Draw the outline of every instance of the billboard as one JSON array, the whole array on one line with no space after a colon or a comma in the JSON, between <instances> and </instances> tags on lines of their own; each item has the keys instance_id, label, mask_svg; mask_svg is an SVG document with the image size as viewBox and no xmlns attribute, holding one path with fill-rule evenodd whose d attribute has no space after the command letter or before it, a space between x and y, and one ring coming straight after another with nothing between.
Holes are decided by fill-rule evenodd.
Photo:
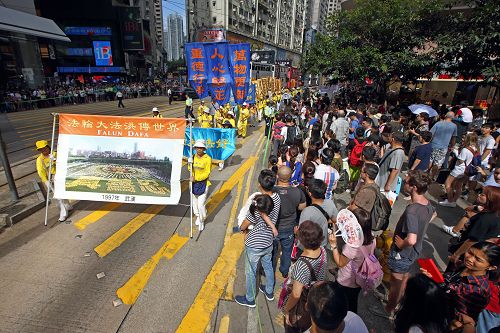
<instances>
[{"instance_id":1,"label":"billboard","mask_svg":"<svg viewBox=\"0 0 500 333\"><path fill-rule=\"evenodd\" d=\"M166 205L178 203L181 195L180 181L186 124L182 119L129 117L71 114L60 114L57 159L57 173L55 177L55 198L129 203Z\"/></svg>"},{"instance_id":2,"label":"billboard","mask_svg":"<svg viewBox=\"0 0 500 333\"><path fill-rule=\"evenodd\" d=\"M120 7L120 19L122 34L122 41L124 50L144 50L144 38L143 31L142 22L140 14L140 7Z\"/></svg>"},{"instance_id":3,"label":"billboard","mask_svg":"<svg viewBox=\"0 0 500 333\"><path fill-rule=\"evenodd\" d=\"M277 53L274 50L270 51L252 51L251 56L251 61L255 63L273 64L274 66L275 62L275 53Z\"/></svg>"},{"instance_id":4,"label":"billboard","mask_svg":"<svg viewBox=\"0 0 500 333\"><path fill-rule=\"evenodd\" d=\"M197 31L195 40L197 41L195 42L218 42L225 41L225 30L220 28L219 29L215 28L211 29L201 29Z\"/></svg>"},{"instance_id":5,"label":"billboard","mask_svg":"<svg viewBox=\"0 0 500 333\"><path fill-rule=\"evenodd\" d=\"M97 66L113 66L113 62L111 45L110 41L93 41L94 54L96 65Z\"/></svg>"}]
</instances>

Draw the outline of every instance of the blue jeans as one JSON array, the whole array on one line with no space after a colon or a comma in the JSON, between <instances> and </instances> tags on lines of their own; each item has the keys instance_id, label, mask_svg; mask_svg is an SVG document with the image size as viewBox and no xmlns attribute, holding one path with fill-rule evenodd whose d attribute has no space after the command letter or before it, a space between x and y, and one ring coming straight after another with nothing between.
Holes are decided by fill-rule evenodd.
<instances>
[{"instance_id":1,"label":"blue jeans","mask_svg":"<svg viewBox=\"0 0 500 333\"><path fill-rule=\"evenodd\" d=\"M273 294L274 290L274 274L271 260L273 247L271 246L262 249L258 249L246 246L245 247L245 264L246 286L246 299L251 302L254 301L259 290L256 284L256 275L258 262L260 261L266 277L266 284L265 289L267 294Z\"/></svg>"},{"instance_id":2,"label":"blue jeans","mask_svg":"<svg viewBox=\"0 0 500 333\"><path fill-rule=\"evenodd\" d=\"M280 230L278 236L274 239L273 246L273 271L276 271L277 261L279 253L279 243L281 243L281 254L279 271L280 271L282 275L288 275L289 270L291 263L291 255L293 247L294 241L294 236L293 229L285 231Z\"/></svg>"}]
</instances>

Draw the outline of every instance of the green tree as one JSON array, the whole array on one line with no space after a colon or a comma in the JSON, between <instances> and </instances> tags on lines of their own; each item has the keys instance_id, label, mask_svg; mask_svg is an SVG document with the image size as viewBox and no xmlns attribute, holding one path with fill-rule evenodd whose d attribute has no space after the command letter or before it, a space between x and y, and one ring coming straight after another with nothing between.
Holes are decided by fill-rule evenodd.
<instances>
[{"instance_id":1,"label":"green tree","mask_svg":"<svg viewBox=\"0 0 500 333\"><path fill-rule=\"evenodd\" d=\"M435 61L429 49L430 42L435 39L437 31L439 9L443 7L440 0L357 0L355 9L348 11L342 11L329 18L326 34L319 34L314 44L307 50L303 62L303 68L308 72L332 75L335 79L355 81L367 76L380 83L385 83L391 75L403 76L409 79L414 79L432 70L435 65Z\"/></svg>"},{"instance_id":2,"label":"green tree","mask_svg":"<svg viewBox=\"0 0 500 333\"><path fill-rule=\"evenodd\" d=\"M448 22L447 27L442 29L436 40L438 46L435 52L435 56L442 66L443 70L449 73L469 78L483 77L486 82L493 85L500 86L500 5L498 0L468 0L451 4L445 13L445 21ZM457 10L459 4L461 9Z\"/></svg>"}]
</instances>

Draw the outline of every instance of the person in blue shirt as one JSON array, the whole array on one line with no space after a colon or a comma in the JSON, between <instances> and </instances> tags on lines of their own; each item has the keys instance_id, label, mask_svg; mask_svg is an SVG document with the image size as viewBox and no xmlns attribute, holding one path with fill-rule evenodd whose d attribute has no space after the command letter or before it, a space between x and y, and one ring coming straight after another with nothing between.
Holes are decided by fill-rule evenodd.
<instances>
[{"instance_id":1,"label":"person in blue shirt","mask_svg":"<svg viewBox=\"0 0 500 333\"><path fill-rule=\"evenodd\" d=\"M349 138L350 142L354 140L355 138L356 129L360 126L359 120L358 120L355 112L352 112L348 114L348 118L350 119L349 136Z\"/></svg>"},{"instance_id":2,"label":"person in blue shirt","mask_svg":"<svg viewBox=\"0 0 500 333\"><path fill-rule=\"evenodd\" d=\"M412 153L409 158L408 164L411 170L420 170L425 171L429 170L432 151L432 146L430 142L432 139L432 133L428 131L424 131L419 134L419 139L420 145L414 148Z\"/></svg>"}]
</instances>

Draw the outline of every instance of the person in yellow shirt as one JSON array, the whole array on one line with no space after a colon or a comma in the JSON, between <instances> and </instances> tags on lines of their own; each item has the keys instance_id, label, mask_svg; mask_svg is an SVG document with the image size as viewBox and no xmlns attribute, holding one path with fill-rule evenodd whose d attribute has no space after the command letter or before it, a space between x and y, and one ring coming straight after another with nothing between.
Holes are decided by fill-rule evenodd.
<instances>
[{"instance_id":1,"label":"person in yellow shirt","mask_svg":"<svg viewBox=\"0 0 500 333\"><path fill-rule=\"evenodd\" d=\"M215 113L215 117L216 127L218 128L222 128L225 116L225 111L223 107L224 106L219 106Z\"/></svg>"},{"instance_id":2,"label":"person in yellow shirt","mask_svg":"<svg viewBox=\"0 0 500 333\"><path fill-rule=\"evenodd\" d=\"M192 185L192 208L196 218L195 224L199 227L199 231L204 230L204 225L207 215L207 211L205 205L208 193L208 189L211 184L209 180L211 169L212 159L206 153L206 147L205 140L197 139L193 147L196 149L196 154L194 154L192 158L189 159L189 169L191 169L191 162L193 171L191 179Z\"/></svg>"},{"instance_id":3,"label":"person in yellow shirt","mask_svg":"<svg viewBox=\"0 0 500 333\"><path fill-rule=\"evenodd\" d=\"M232 127L232 128L236 128L235 115L233 111L231 110L230 109L227 113L226 117L224 118L223 123L227 121L229 121Z\"/></svg>"},{"instance_id":4,"label":"person in yellow shirt","mask_svg":"<svg viewBox=\"0 0 500 333\"><path fill-rule=\"evenodd\" d=\"M210 110L208 107L204 107L204 108L198 119L199 123L201 128L209 128L211 127L212 117L210 114Z\"/></svg>"},{"instance_id":5,"label":"person in yellow shirt","mask_svg":"<svg viewBox=\"0 0 500 333\"><path fill-rule=\"evenodd\" d=\"M153 115L153 118L162 118L162 115L160 113L158 108L157 107L153 107L152 111Z\"/></svg>"},{"instance_id":6,"label":"person in yellow shirt","mask_svg":"<svg viewBox=\"0 0 500 333\"><path fill-rule=\"evenodd\" d=\"M46 140L40 140L36 142L36 150L41 152L36 161L36 166L37 172L43 184L48 188L50 188L51 192L54 193L54 188L53 184L54 180L54 176L56 172L56 151L52 155L50 146ZM69 213L72 209L71 205L66 200L60 199L56 199L58 203L60 211L59 222L64 222L67 218ZM49 183L49 167L50 169L51 179ZM52 158L52 166L49 165Z\"/></svg>"},{"instance_id":7,"label":"person in yellow shirt","mask_svg":"<svg viewBox=\"0 0 500 333\"><path fill-rule=\"evenodd\" d=\"M248 119L250 116L250 111L246 102L245 103L244 101L243 106L240 110L240 113L238 121L238 135L244 138L246 137L247 131Z\"/></svg>"},{"instance_id":8,"label":"person in yellow shirt","mask_svg":"<svg viewBox=\"0 0 500 333\"><path fill-rule=\"evenodd\" d=\"M200 105L197 110L197 113L198 123L201 124L201 119L204 114L205 104L203 100L202 102L201 100Z\"/></svg>"}]
</instances>

